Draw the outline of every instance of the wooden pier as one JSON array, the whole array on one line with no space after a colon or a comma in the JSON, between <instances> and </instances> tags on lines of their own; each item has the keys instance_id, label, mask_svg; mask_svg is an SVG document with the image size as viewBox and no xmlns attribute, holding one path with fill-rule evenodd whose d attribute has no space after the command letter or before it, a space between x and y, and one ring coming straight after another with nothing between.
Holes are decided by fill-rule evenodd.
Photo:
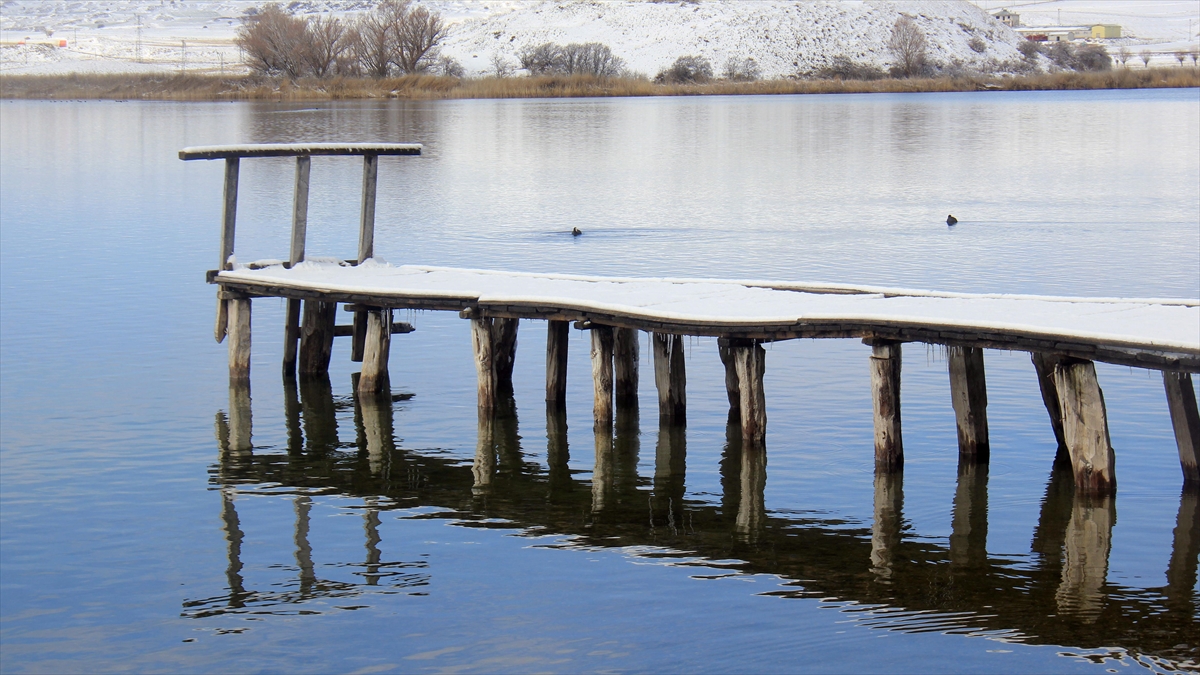
<instances>
[{"instance_id":1,"label":"wooden pier","mask_svg":"<svg viewBox=\"0 0 1200 675\"><path fill-rule=\"evenodd\" d=\"M762 343L799 338L860 338L867 346L874 408L876 472L886 475L903 467L900 387L903 343L943 344L948 348L950 392L958 429L960 462L985 465L989 457L984 349L1029 351L1061 455L1070 462L1078 491L1102 495L1116 492L1115 456L1109 436L1105 404L1093 363L1099 361L1162 371L1185 483L1200 488L1200 416L1190 374L1200 372L1200 300L1092 298L946 293L905 289L734 280L613 278L390 265L373 260L376 182L379 156L421 154L419 144L297 144L184 148L180 159L225 159L225 191L219 266L206 279L219 286L216 339L229 338L230 382L248 382L252 299L260 296L288 299L283 372L312 376L327 373L334 337L352 337L351 358L364 364L356 386L361 395L387 390L391 336L412 329L392 319L393 309L453 310L469 320L478 378L480 420L492 417L503 394L509 392L520 320L548 322L546 404L554 410L565 406L566 336L570 325L590 332L595 428L612 432L615 409L636 407L639 372L638 331L651 332L653 368L662 423L681 427L686 421L686 378L681 339L687 335L718 337L718 357L725 364L727 394L747 447L763 447L767 426ZM243 157L297 157L289 259L237 264L234 249L239 159ZM309 166L313 155L360 155L364 163L358 255L355 260L314 259L305 255ZM351 325L336 325L338 303L355 315Z\"/></svg>"}]
</instances>

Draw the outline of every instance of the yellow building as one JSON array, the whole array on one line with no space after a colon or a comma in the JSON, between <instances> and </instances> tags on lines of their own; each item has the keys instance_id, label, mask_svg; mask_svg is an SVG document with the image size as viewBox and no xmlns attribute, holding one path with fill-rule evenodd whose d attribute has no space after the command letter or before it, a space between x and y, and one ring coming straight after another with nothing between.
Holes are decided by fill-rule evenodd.
<instances>
[{"instance_id":1,"label":"yellow building","mask_svg":"<svg viewBox=\"0 0 1200 675\"><path fill-rule=\"evenodd\" d=\"M1121 31L1121 26L1114 24L1099 24L1091 26L1091 38L1119 38L1122 36Z\"/></svg>"}]
</instances>

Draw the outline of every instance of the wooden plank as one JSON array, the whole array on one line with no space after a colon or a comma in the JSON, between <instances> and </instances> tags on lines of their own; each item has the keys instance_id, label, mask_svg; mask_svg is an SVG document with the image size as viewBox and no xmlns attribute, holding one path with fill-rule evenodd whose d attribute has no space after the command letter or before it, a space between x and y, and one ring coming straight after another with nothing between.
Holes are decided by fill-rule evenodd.
<instances>
[{"instance_id":1,"label":"wooden plank","mask_svg":"<svg viewBox=\"0 0 1200 675\"><path fill-rule=\"evenodd\" d=\"M870 358L875 438L875 463L877 472L894 472L903 468L903 449L901 429L900 398L901 358L901 344L892 342L875 340L871 342L872 354Z\"/></svg>"},{"instance_id":2,"label":"wooden plank","mask_svg":"<svg viewBox=\"0 0 1200 675\"><path fill-rule=\"evenodd\" d=\"M591 360L594 390L594 424L596 429L611 428L613 421L613 360L614 340L612 327L595 325L591 328Z\"/></svg>"},{"instance_id":3,"label":"wooden plank","mask_svg":"<svg viewBox=\"0 0 1200 675\"><path fill-rule=\"evenodd\" d=\"M410 324L404 322L392 321L391 326L391 335L412 333L416 329ZM335 325L334 332L335 337L352 337L354 333L354 325Z\"/></svg>"},{"instance_id":4,"label":"wooden plank","mask_svg":"<svg viewBox=\"0 0 1200 675\"><path fill-rule=\"evenodd\" d=\"M298 345L300 337L300 330L301 300L293 299L287 299L284 333L284 350L282 368L284 376L291 376L295 374L298 354Z\"/></svg>"},{"instance_id":5,"label":"wooden plank","mask_svg":"<svg viewBox=\"0 0 1200 675\"><path fill-rule=\"evenodd\" d=\"M421 154L422 144L378 143L294 143L292 144L263 144L200 146L186 147L180 150L178 154L180 160L223 159L245 157L274 157L312 155L326 156L375 154L382 155L416 156Z\"/></svg>"},{"instance_id":6,"label":"wooden plank","mask_svg":"<svg viewBox=\"0 0 1200 675\"><path fill-rule=\"evenodd\" d=\"M493 318L493 324L494 358L497 392L499 396L504 397L512 396L513 391L512 375L515 363L515 356L519 323L519 319L505 318Z\"/></svg>"},{"instance_id":7,"label":"wooden plank","mask_svg":"<svg viewBox=\"0 0 1200 675\"><path fill-rule=\"evenodd\" d=\"M235 156L225 160L222 224L220 247L220 258L218 269L223 270L232 270L230 258L234 253L239 172L239 160Z\"/></svg>"},{"instance_id":8,"label":"wooden plank","mask_svg":"<svg viewBox=\"0 0 1200 675\"><path fill-rule=\"evenodd\" d=\"M292 233L289 260L289 267L303 261L305 255L307 220L311 158L305 155L297 157L294 191Z\"/></svg>"},{"instance_id":9,"label":"wooden plank","mask_svg":"<svg viewBox=\"0 0 1200 675\"><path fill-rule=\"evenodd\" d=\"M1198 411L1196 395L1190 374L1180 373L1164 372L1163 376L1168 404L1184 478L1185 485L1196 487L1200 486L1200 411Z\"/></svg>"},{"instance_id":10,"label":"wooden plank","mask_svg":"<svg viewBox=\"0 0 1200 675\"><path fill-rule=\"evenodd\" d=\"M477 405L481 416L486 415L490 417L495 412L497 396L496 375L494 363L494 347L492 318L480 317L470 319L472 334L472 343L477 373Z\"/></svg>"},{"instance_id":11,"label":"wooden plank","mask_svg":"<svg viewBox=\"0 0 1200 675\"><path fill-rule=\"evenodd\" d=\"M1076 489L1079 494L1105 495L1115 493L1116 488L1114 452L1111 443L1103 394L1098 384L1093 362L1084 360L1068 359L1057 363L1054 370L1056 387L1063 418L1064 440L1071 458Z\"/></svg>"},{"instance_id":12,"label":"wooden plank","mask_svg":"<svg viewBox=\"0 0 1200 675\"><path fill-rule=\"evenodd\" d=\"M959 447L960 461L988 463L990 451L986 410L987 400L983 350L978 348L951 346L948 350L948 366L952 405L955 413Z\"/></svg>"},{"instance_id":13,"label":"wooden plank","mask_svg":"<svg viewBox=\"0 0 1200 675\"><path fill-rule=\"evenodd\" d=\"M1060 355L1044 352L1032 352L1031 357L1037 376L1042 399L1048 413L1057 445L1055 464L1070 464L1070 458L1066 445L1063 430L1062 414L1054 378L1054 368L1062 358Z\"/></svg>"},{"instance_id":14,"label":"wooden plank","mask_svg":"<svg viewBox=\"0 0 1200 675\"><path fill-rule=\"evenodd\" d=\"M548 408L559 409L565 408L569 329L570 325L568 321L548 321L546 364L546 401Z\"/></svg>"},{"instance_id":15,"label":"wooden plank","mask_svg":"<svg viewBox=\"0 0 1200 675\"><path fill-rule=\"evenodd\" d=\"M367 325L363 363L356 391L361 395L373 395L387 390L389 381L388 362L390 350L391 324L391 310L376 310L367 313Z\"/></svg>"},{"instance_id":16,"label":"wooden plank","mask_svg":"<svg viewBox=\"0 0 1200 675\"><path fill-rule=\"evenodd\" d=\"M615 403L618 408L636 408L638 404L639 372L639 333L636 329L626 328L616 328L614 334L614 375Z\"/></svg>"},{"instance_id":17,"label":"wooden plank","mask_svg":"<svg viewBox=\"0 0 1200 675\"><path fill-rule=\"evenodd\" d=\"M660 422L682 425L686 423L686 372L682 336L673 334L652 333L655 380L658 395Z\"/></svg>"},{"instance_id":18,"label":"wooden plank","mask_svg":"<svg viewBox=\"0 0 1200 675\"><path fill-rule=\"evenodd\" d=\"M226 300L229 316L229 343L228 347L229 363L229 378L231 383L249 380L250 372L251 337L251 300L247 299Z\"/></svg>"},{"instance_id":19,"label":"wooden plank","mask_svg":"<svg viewBox=\"0 0 1200 675\"><path fill-rule=\"evenodd\" d=\"M226 338L228 327L228 308L225 299L218 297L214 331L214 338L219 345Z\"/></svg>"},{"instance_id":20,"label":"wooden plank","mask_svg":"<svg viewBox=\"0 0 1200 675\"><path fill-rule=\"evenodd\" d=\"M739 342L730 345L737 375L740 395L740 403L739 407L744 450L749 447L762 445L765 440L766 422L765 398L763 381L765 372L765 350L755 342Z\"/></svg>"},{"instance_id":21,"label":"wooden plank","mask_svg":"<svg viewBox=\"0 0 1200 675\"><path fill-rule=\"evenodd\" d=\"M301 376L327 375L332 352L334 327L336 318L336 303L306 300L303 302L298 369Z\"/></svg>"},{"instance_id":22,"label":"wooden plank","mask_svg":"<svg viewBox=\"0 0 1200 675\"><path fill-rule=\"evenodd\" d=\"M377 185L378 155L374 154L364 154L362 198L360 221L358 256L357 261L360 265L364 261L374 256L374 233Z\"/></svg>"},{"instance_id":23,"label":"wooden plank","mask_svg":"<svg viewBox=\"0 0 1200 675\"><path fill-rule=\"evenodd\" d=\"M741 397L739 380L730 344L730 338L721 336L718 340L718 354L725 370L725 383L731 416L735 413L740 414L740 401Z\"/></svg>"}]
</instances>

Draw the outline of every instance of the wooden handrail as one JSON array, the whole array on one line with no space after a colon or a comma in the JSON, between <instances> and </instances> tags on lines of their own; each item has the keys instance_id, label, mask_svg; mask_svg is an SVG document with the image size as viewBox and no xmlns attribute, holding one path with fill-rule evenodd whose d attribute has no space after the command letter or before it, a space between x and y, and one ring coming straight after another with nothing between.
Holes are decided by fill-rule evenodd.
<instances>
[{"instance_id":1,"label":"wooden handrail","mask_svg":"<svg viewBox=\"0 0 1200 675\"><path fill-rule=\"evenodd\" d=\"M248 157L270 157L328 155L420 155L422 151L422 144L400 143L288 143L284 144L253 144L185 147L178 154L180 160L221 159Z\"/></svg>"}]
</instances>

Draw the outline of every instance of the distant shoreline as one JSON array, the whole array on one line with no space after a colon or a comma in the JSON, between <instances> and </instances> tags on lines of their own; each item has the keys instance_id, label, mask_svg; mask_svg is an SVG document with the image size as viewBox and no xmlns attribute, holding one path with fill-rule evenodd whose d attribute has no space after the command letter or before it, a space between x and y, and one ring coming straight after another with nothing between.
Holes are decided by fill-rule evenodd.
<instances>
[{"instance_id":1,"label":"distant shoreline","mask_svg":"<svg viewBox=\"0 0 1200 675\"><path fill-rule=\"evenodd\" d=\"M379 79L359 78L305 79L294 81L251 76L226 77L198 74L116 74L0 75L0 98L34 100L154 100L201 101L268 100L282 101L403 99L407 100L742 95L995 91L1036 91L1200 87L1200 67L1129 69L1120 68L1102 72L1069 72L1013 77L973 77L913 79L849 80L786 79L743 82L717 80L702 84L659 84L643 79L598 78L583 76L555 76L464 79L421 75Z\"/></svg>"}]
</instances>

